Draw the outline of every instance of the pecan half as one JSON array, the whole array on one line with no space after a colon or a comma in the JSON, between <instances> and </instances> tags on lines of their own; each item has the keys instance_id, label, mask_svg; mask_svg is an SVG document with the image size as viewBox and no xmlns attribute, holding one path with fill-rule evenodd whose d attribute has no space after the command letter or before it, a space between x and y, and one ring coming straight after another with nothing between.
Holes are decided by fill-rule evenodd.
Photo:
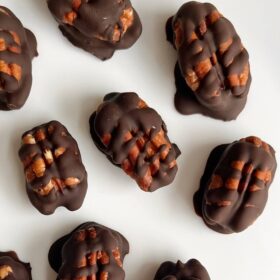
<instances>
[{"instance_id":1,"label":"pecan half","mask_svg":"<svg viewBox=\"0 0 280 280\"><path fill-rule=\"evenodd\" d=\"M64 206L71 210L76 210L81 206L85 196L87 188L87 174L82 162L78 146L76 142L63 125L55 120L46 124L41 125L23 134L22 139L22 147L20 148L19 155L24 167L26 182L27 193L32 203L38 210L44 214L52 214L56 208L60 206Z\"/></svg>"},{"instance_id":2,"label":"pecan half","mask_svg":"<svg viewBox=\"0 0 280 280\"><path fill-rule=\"evenodd\" d=\"M234 28L230 21L225 18L212 4L206 3L201 3L192 1L187 3L182 6L174 17L169 20L167 26L168 38L174 46L178 54L178 64L175 72L177 89L176 102L176 107L183 114L200 113L216 118L227 120L235 119L244 107L249 89L251 80L249 61L249 56Z\"/></svg>"},{"instance_id":3,"label":"pecan half","mask_svg":"<svg viewBox=\"0 0 280 280\"><path fill-rule=\"evenodd\" d=\"M136 93L113 93L105 96L104 101L93 114L90 120L90 127L92 138L99 149L116 165L120 167L130 176L135 180L142 190L147 191L152 191L169 184L173 181L177 171L177 167L176 158L179 156L180 152L176 145L171 143L167 135L167 130L163 121L156 111L149 107L144 101L140 99Z\"/></svg>"},{"instance_id":4,"label":"pecan half","mask_svg":"<svg viewBox=\"0 0 280 280\"><path fill-rule=\"evenodd\" d=\"M243 231L255 221L260 216L264 209L268 198L268 190L273 179L277 166L275 157L275 153L272 147L257 137L247 137L231 144L219 146L212 151L208 160L204 174L201 179L200 190L194 195L194 203L196 211L203 219L207 226L216 231L223 233L230 233Z\"/></svg>"},{"instance_id":5,"label":"pecan half","mask_svg":"<svg viewBox=\"0 0 280 280\"><path fill-rule=\"evenodd\" d=\"M104 60L110 58L113 54L115 50L127 48L133 45L140 35L142 30L142 26L138 15L132 6L130 0L110 0L96 1L74 0L64 0L60 1L52 0L48 0L48 5L51 12L60 25L60 28L65 36L76 46L80 47L87 51Z\"/></svg>"},{"instance_id":6,"label":"pecan half","mask_svg":"<svg viewBox=\"0 0 280 280\"><path fill-rule=\"evenodd\" d=\"M8 9L6 7L0 6L0 110L9 110L18 109L23 106L29 94L32 80L32 73L31 61L37 54L36 50L37 46L36 39L32 32L24 28L18 18Z\"/></svg>"},{"instance_id":7,"label":"pecan half","mask_svg":"<svg viewBox=\"0 0 280 280\"><path fill-rule=\"evenodd\" d=\"M57 280L69 280L73 279L86 280L106 280L113 279L120 280L124 279L125 275L123 268L123 261L125 256L129 251L129 245L126 239L119 233L113 230L93 222L87 222L89 223L82 224L71 233L63 237L53 244L50 250L49 257L50 264L58 274ZM57 258L61 255L61 259Z\"/></svg>"}]
</instances>

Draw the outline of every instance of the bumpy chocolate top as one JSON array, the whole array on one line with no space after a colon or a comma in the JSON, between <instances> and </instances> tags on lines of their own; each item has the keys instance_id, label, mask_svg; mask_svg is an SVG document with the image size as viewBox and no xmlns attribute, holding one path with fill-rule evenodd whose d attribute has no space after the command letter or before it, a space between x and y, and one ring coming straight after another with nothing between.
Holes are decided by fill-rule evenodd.
<instances>
[{"instance_id":1,"label":"bumpy chocolate top","mask_svg":"<svg viewBox=\"0 0 280 280\"><path fill-rule=\"evenodd\" d=\"M206 269L202 266L200 262L194 259L191 259L185 264L179 261L176 264L171 262L166 262L161 265L155 276L154 280L210 280L210 278Z\"/></svg>"},{"instance_id":2,"label":"bumpy chocolate top","mask_svg":"<svg viewBox=\"0 0 280 280\"><path fill-rule=\"evenodd\" d=\"M52 214L58 206L64 206L70 210L77 210L82 205L87 189L87 174L84 166L82 163L79 149L77 143L62 124L56 121L51 122L38 126L29 131L25 132L22 137L22 145L19 151L19 156L23 164L25 173L27 193L33 205L43 214Z\"/></svg>"},{"instance_id":3,"label":"bumpy chocolate top","mask_svg":"<svg viewBox=\"0 0 280 280\"><path fill-rule=\"evenodd\" d=\"M165 125L158 113L147 105L136 93L129 92L127 93L112 93L105 96L104 101L93 114L90 119L90 127L92 138L99 149L116 165L120 167L129 175L134 178L143 191L152 191L169 184L173 181L177 171L176 157L181 153L175 144L171 144L167 135L167 130Z\"/></svg>"},{"instance_id":4,"label":"bumpy chocolate top","mask_svg":"<svg viewBox=\"0 0 280 280\"><path fill-rule=\"evenodd\" d=\"M82 48L103 60L110 58L114 53L115 50L128 48L133 45L140 35L142 31L142 26L138 15L132 6L129 0L48 0L48 5L51 12L60 25L60 28L64 35L76 46Z\"/></svg>"},{"instance_id":5,"label":"bumpy chocolate top","mask_svg":"<svg viewBox=\"0 0 280 280\"><path fill-rule=\"evenodd\" d=\"M32 80L32 70L31 61L33 57L37 55L37 50L36 52L37 45L35 37L31 31L24 28L18 18L8 9L6 7L0 6L0 110L12 110L21 108L27 100L31 88Z\"/></svg>"},{"instance_id":6,"label":"bumpy chocolate top","mask_svg":"<svg viewBox=\"0 0 280 280\"><path fill-rule=\"evenodd\" d=\"M227 120L235 119L244 107L251 81L249 61L248 63L249 56L234 28L230 21L225 18L211 3L188 2L181 7L176 15L167 22L167 37L174 46L178 53L178 65L175 72L177 89L175 104L177 108L181 113L186 114L201 113L216 118Z\"/></svg>"},{"instance_id":7,"label":"bumpy chocolate top","mask_svg":"<svg viewBox=\"0 0 280 280\"><path fill-rule=\"evenodd\" d=\"M8 252L0 252L0 279L3 280L32 280L31 273L31 268L29 263L25 263L20 261L16 253L12 251Z\"/></svg>"},{"instance_id":8,"label":"bumpy chocolate top","mask_svg":"<svg viewBox=\"0 0 280 280\"><path fill-rule=\"evenodd\" d=\"M273 148L257 137L247 137L231 144L218 146L211 153L200 183L200 188L194 197L194 204L197 214L201 216L208 227L221 233L230 233L243 231L255 221L263 211L267 201L269 187L274 177L277 165Z\"/></svg>"},{"instance_id":9,"label":"bumpy chocolate top","mask_svg":"<svg viewBox=\"0 0 280 280\"><path fill-rule=\"evenodd\" d=\"M55 242L50 249L49 256L49 261L51 266L58 274L57 280L77 279L116 280L123 280L125 277L125 273L123 269L123 263L125 255L129 253L129 245L127 240L119 233L106 227L93 222L88 222L81 225L72 232Z\"/></svg>"}]
</instances>

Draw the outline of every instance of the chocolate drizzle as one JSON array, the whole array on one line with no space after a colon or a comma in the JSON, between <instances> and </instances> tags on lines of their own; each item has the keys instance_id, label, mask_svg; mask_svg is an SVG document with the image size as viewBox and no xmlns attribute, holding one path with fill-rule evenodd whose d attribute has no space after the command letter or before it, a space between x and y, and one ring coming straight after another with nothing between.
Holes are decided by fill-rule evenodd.
<instances>
[{"instance_id":1,"label":"chocolate drizzle","mask_svg":"<svg viewBox=\"0 0 280 280\"><path fill-rule=\"evenodd\" d=\"M228 121L236 118L243 109L246 103L248 93L251 82L250 68L248 60L249 56L233 26L226 18L222 16L212 4L195 2L193 1L185 4L181 7L176 15L168 20L166 27L167 38L178 52L178 62L175 68L175 78L177 90L175 97L175 105L178 111L183 114L191 114L200 113L211 117Z\"/></svg>"},{"instance_id":2,"label":"chocolate drizzle","mask_svg":"<svg viewBox=\"0 0 280 280\"><path fill-rule=\"evenodd\" d=\"M207 162L205 170L200 183L200 187L194 196L194 206L197 214L202 217L206 225L215 231L226 234L236 232L240 232L244 230L253 223L260 216L264 209L268 198L268 190L273 180L277 165L273 148L256 137L247 137L231 144L221 145L215 148L211 153Z\"/></svg>"},{"instance_id":3,"label":"chocolate drizzle","mask_svg":"<svg viewBox=\"0 0 280 280\"><path fill-rule=\"evenodd\" d=\"M142 30L141 22L137 13L133 8L129 0L125 0L121 1L117 0L99 0L95 1L75 0L67 1L69 0L48 0L48 5L51 12L59 24L59 27L65 37L66 36L72 44L83 49L88 52L103 60L111 58L115 51L119 49L125 49L130 47L134 44L141 34Z\"/></svg>"},{"instance_id":4,"label":"chocolate drizzle","mask_svg":"<svg viewBox=\"0 0 280 280\"><path fill-rule=\"evenodd\" d=\"M35 55L37 57L37 47L36 38L30 30L24 28L18 18L8 9L6 7L0 6L0 110L12 110L21 108L27 100L31 88L32 80L32 68L31 61Z\"/></svg>"},{"instance_id":5,"label":"chocolate drizzle","mask_svg":"<svg viewBox=\"0 0 280 280\"><path fill-rule=\"evenodd\" d=\"M98 148L105 154L112 163L124 169L125 172L137 181L138 185L145 191L153 191L171 183L176 175L177 169L176 159L181 153L175 144L171 144L168 138L166 126L161 118L156 111L146 105L144 101L140 99L136 93L127 92L129 93L112 93L105 96L104 101L92 115L90 119L90 129L93 140Z\"/></svg>"}]
</instances>

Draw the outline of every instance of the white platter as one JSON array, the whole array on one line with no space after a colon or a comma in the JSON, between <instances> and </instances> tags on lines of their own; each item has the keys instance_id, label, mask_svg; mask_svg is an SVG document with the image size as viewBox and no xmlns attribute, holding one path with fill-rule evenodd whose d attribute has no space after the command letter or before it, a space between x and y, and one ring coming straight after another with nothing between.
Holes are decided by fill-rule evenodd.
<instances>
[{"instance_id":1,"label":"white platter","mask_svg":"<svg viewBox=\"0 0 280 280\"><path fill-rule=\"evenodd\" d=\"M1 215L0 250L15 250L22 260L30 262L34 279L45 280L56 279L56 275L49 266L47 258L48 251L52 242L84 221L92 220L118 230L129 240L131 248L130 253L125 259L126 280L152 280L158 267L163 261L180 259L184 262L191 258L197 258L204 264L213 280L260 280L265 279L280 280L280 224L279 220L280 206L279 172L271 187L267 205L263 214L252 227L240 234L222 235L208 229L194 212L192 204L192 196L198 186L208 155L212 148L221 143L228 143L249 135L257 135L269 143L280 153L280 85L279 81L280 45L279 20L280 2L276 0L258 1L253 0L213 1L220 11L232 21L249 52L253 80L246 108L236 121L226 123L198 115L184 116L177 113L173 106L174 86L173 70L177 56L165 37L165 21L185 2L181 0L156 0L150 1L134 0L133 5L140 15L143 25L143 33L138 42L129 50L116 52L113 58L104 62L73 46L62 36L46 5L45 0L2 0L0 4L8 7L19 17L25 27L30 28L37 36L39 57L33 60L33 84L30 96L25 106L20 111L0 112L0 211ZM182 154L178 160L179 171L173 184L152 194L143 193L133 181L120 170L112 165L95 147L89 135L88 119L105 94L113 91L135 91L152 107L160 113L167 124L170 139L180 147ZM30 203L26 195L23 171L17 155L21 134L28 129L55 118L63 123L78 142L89 177L89 188L83 207L74 213L61 208L50 216L43 216Z\"/></svg>"}]
</instances>

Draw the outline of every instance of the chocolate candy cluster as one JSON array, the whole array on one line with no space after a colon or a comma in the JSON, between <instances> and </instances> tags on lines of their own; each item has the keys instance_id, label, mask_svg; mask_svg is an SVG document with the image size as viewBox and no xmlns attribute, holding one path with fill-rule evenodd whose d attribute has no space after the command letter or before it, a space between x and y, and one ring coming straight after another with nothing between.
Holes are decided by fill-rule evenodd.
<instances>
[{"instance_id":1,"label":"chocolate candy cluster","mask_svg":"<svg viewBox=\"0 0 280 280\"><path fill-rule=\"evenodd\" d=\"M32 280L31 273L31 268L29 263L25 263L19 260L18 256L17 255L14 251L10 251L8 252L0 252L0 279L3 280Z\"/></svg>"},{"instance_id":2,"label":"chocolate candy cluster","mask_svg":"<svg viewBox=\"0 0 280 280\"><path fill-rule=\"evenodd\" d=\"M33 205L43 214L52 214L58 206L63 206L73 211L81 207L87 190L87 174L84 166L82 162L80 152L77 143L62 124L56 121L51 122L38 126L29 131L25 132L22 137L22 145L19 151L19 156L23 164L26 180L26 189L29 197Z\"/></svg>"},{"instance_id":3,"label":"chocolate candy cluster","mask_svg":"<svg viewBox=\"0 0 280 280\"><path fill-rule=\"evenodd\" d=\"M37 56L37 46L36 39L32 32L24 27L17 17L8 9L6 7L0 6L0 110L12 110L21 108L27 100L30 92L32 81L32 66L31 62L34 56Z\"/></svg>"},{"instance_id":4,"label":"chocolate candy cluster","mask_svg":"<svg viewBox=\"0 0 280 280\"><path fill-rule=\"evenodd\" d=\"M109 58L114 54L115 50L129 48L134 44L141 34L142 30L142 26L138 14L133 8L129 0L99 0L95 1L79 0L48 0L48 6L55 19L58 21L60 30L75 46L79 47L101 59L105 60Z\"/></svg>"},{"instance_id":5,"label":"chocolate candy cluster","mask_svg":"<svg viewBox=\"0 0 280 280\"><path fill-rule=\"evenodd\" d=\"M129 245L127 240L119 233L106 227L93 222L88 222L81 225L72 232L55 242L52 246L49 253L49 258L50 264L54 270L58 273L57 280L67 280L76 279L85 280L89 279L104 280L110 279L115 280L121 280L125 279L125 273L122 267L125 255L129 253Z\"/></svg>"},{"instance_id":6,"label":"chocolate candy cluster","mask_svg":"<svg viewBox=\"0 0 280 280\"><path fill-rule=\"evenodd\" d=\"M194 197L194 203L196 211L203 219L207 226L216 231L223 233L230 233L243 231L255 221L260 216L263 211L267 201L269 187L273 180L277 165L275 157L275 153L272 147L257 137L247 137L231 144L221 145L215 148L210 155L203 175L201 179L200 188Z\"/></svg>"},{"instance_id":7,"label":"chocolate candy cluster","mask_svg":"<svg viewBox=\"0 0 280 280\"><path fill-rule=\"evenodd\" d=\"M245 106L249 89L251 83L251 79L248 53L244 47L231 22L222 15L211 3L188 2L182 6L174 17L170 18L167 24L167 37L177 51L178 57L178 62L175 68L175 77L177 89L175 101L176 108L183 114L188 114L201 113L216 118L224 120L230 120L235 119Z\"/></svg>"},{"instance_id":8,"label":"chocolate candy cluster","mask_svg":"<svg viewBox=\"0 0 280 280\"><path fill-rule=\"evenodd\" d=\"M177 166L176 159L180 153L176 145L171 143L167 135L167 129L163 121L157 112L151 108L135 93L128 92L126 93L112 93L105 96L104 101L92 115L90 119L90 129L93 140L98 148L107 156L112 163L120 167L130 176L135 180L142 190L147 191L152 191L169 184L173 181L177 171Z\"/></svg>"}]
</instances>

